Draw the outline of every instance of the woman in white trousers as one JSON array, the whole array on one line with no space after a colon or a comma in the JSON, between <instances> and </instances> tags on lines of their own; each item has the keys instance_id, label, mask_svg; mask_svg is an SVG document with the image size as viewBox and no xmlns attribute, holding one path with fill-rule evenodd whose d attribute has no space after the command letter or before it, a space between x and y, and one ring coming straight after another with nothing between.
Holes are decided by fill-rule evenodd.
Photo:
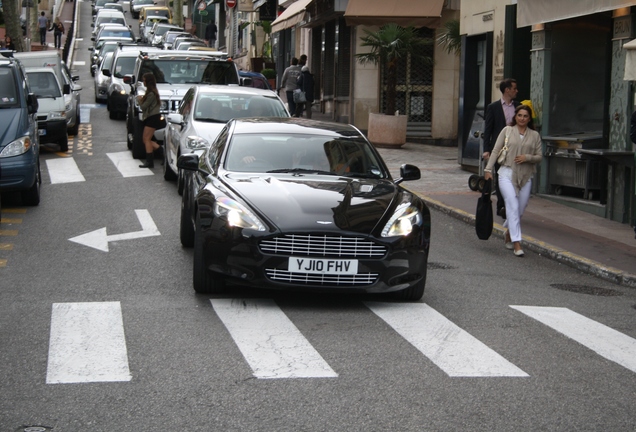
<instances>
[{"instance_id":1,"label":"woman in white trousers","mask_svg":"<svg viewBox=\"0 0 636 432\"><path fill-rule=\"evenodd\" d=\"M524 105L518 105L516 109L511 125L504 128L498 137L484 172L486 180L492 179L492 170L499 157L499 153L506 147L508 148L506 156L498 171L499 177L499 189L504 198L507 218L503 226L508 229L505 234L505 244L508 249L513 249L515 256L522 257L524 253L521 247L522 234L520 221L529 199L532 186L532 178L536 170L536 165L542 161L542 144L540 135L534 128L531 107Z\"/></svg>"}]
</instances>

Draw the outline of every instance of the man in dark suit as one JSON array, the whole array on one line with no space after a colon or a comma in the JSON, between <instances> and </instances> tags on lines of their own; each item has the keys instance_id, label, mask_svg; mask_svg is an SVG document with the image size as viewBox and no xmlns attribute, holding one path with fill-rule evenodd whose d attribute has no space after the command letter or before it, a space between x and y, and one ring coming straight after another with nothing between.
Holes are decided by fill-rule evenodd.
<instances>
[{"instance_id":1,"label":"man in dark suit","mask_svg":"<svg viewBox=\"0 0 636 432\"><path fill-rule=\"evenodd\" d=\"M501 99L493 102L487 106L485 113L485 128L482 136L484 148L482 157L487 161L499 135L503 128L511 122L514 116L515 108L520 104L514 100L518 92L516 79L509 78L502 81L499 86L502 95ZM505 220L505 204L497 186L497 214ZM499 184L496 172L494 178L495 185ZM499 164L495 164L495 171L499 168Z\"/></svg>"}]
</instances>

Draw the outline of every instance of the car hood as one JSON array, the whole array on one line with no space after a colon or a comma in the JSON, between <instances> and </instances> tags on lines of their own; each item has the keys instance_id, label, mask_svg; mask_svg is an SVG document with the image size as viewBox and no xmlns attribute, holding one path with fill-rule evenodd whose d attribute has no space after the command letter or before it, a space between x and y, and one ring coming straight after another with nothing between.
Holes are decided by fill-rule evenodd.
<instances>
[{"instance_id":1,"label":"car hood","mask_svg":"<svg viewBox=\"0 0 636 432\"><path fill-rule=\"evenodd\" d=\"M379 223L383 225L388 218L387 210L395 200L400 199L404 190L388 180L355 179L343 177L319 175L286 176L250 175L232 173L225 176L226 184L234 190L256 210L284 232L297 231L333 231L335 227L342 230L364 234L371 234Z\"/></svg>"},{"instance_id":2,"label":"car hood","mask_svg":"<svg viewBox=\"0 0 636 432\"><path fill-rule=\"evenodd\" d=\"M23 118L23 113L24 109L20 108L12 108L10 109L4 109L0 110L0 129L1 133L0 138L0 149L17 138L23 135L23 130L26 118Z\"/></svg>"},{"instance_id":3,"label":"car hood","mask_svg":"<svg viewBox=\"0 0 636 432\"><path fill-rule=\"evenodd\" d=\"M158 84L157 87L159 91L160 97L162 101L177 100L181 100L187 92L194 84Z\"/></svg>"}]
</instances>

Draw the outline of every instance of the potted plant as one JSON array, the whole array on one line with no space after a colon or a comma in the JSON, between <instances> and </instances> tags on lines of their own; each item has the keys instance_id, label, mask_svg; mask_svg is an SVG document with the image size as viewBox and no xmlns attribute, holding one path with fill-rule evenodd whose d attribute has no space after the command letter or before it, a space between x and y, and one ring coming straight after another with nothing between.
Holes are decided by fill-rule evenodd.
<instances>
[{"instance_id":1,"label":"potted plant","mask_svg":"<svg viewBox=\"0 0 636 432\"><path fill-rule=\"evenodd\" d=\"M276 73L274 69L269 68L265 68L261 70L261 73L267 78L270 85L272 89L276 89Z\"/></svg>"},{"instance_id":2,"label":"potted plant","mask_svg":"<svg viewBox=\"0 0 636 432\"><path fill-rule=\"evenodd\" d=\"M376 31L365 30L365 36L361 37L361 46L371 48L370 52L356 54L356 58L361 64L372 63L383 68L386 75L386 94L385 109L383 114L369 113L368 139L375 145L402 146L406 141L406 133L407 115L399 115L396 111L397 81L397 70L399 62L406 57L427 59L432 62L431 58L427 56L424 47L433 42L420 36L414 27L404 27L391 23L382 26Z\"/></svg>"}]
</instances>

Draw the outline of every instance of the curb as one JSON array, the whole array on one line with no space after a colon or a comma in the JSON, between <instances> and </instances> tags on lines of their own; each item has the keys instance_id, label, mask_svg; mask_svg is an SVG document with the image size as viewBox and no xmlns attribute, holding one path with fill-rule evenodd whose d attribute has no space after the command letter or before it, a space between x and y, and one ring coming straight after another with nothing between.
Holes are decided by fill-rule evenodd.
<instances>
[{"instance_id":1,"label":"curb","mask_svg":"<svg viewBox=\"0 0 636 432\"><path fill-rule=\"evenodd\" d=\"M627 287L636 288L636 275L631 274L615 268L609 267L595 261L580 256L565 250L528 236L523 236L522 244L524 248L539 254L545 256L583 272L613 283ZM462 221L473 226L475 225L475 216L464 211L444 204L441 202L419 194L429 207ZM499 237L503 238L505 230L502 225L495 223L493 227L493 234Z\"/></svg>"}]
</instances>

